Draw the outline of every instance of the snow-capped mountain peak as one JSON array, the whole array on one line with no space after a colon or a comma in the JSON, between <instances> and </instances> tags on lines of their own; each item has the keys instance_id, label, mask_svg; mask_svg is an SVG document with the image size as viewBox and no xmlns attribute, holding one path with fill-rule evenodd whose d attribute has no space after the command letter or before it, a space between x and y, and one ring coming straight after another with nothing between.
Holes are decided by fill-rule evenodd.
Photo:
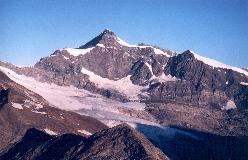
<instances>
[{"instance_id":1,"label":"snow-capped mountain peak","mask_svg":"<svg viewBox=\"0 0 248 160\"><path fill-rule=\"evenodd\" d=\"M177 54L178 53L169 50L163 49L159 47L150 45L136 45L130 44L119 37L112 31L108 29L105 29L97 36L88 42L81 46L77 48L67 48L60 49L53 53L51 56L55 56L62 53L62 54L65 59L69 59L70 58L64 56L64 53L69 53L69 55L71 55L75 57L77 56L81 56L91 52L103 53L108 52L119 52L126 56L137 57L135 58L142 57L145 51L147 55L151 53L157 55L162 55L168 57L168 58L173 56ZM142 53L138 55L136 54L139 49L139 53ZM135 53L135 55L132 54Z\"/></svg>"}]
</instances>

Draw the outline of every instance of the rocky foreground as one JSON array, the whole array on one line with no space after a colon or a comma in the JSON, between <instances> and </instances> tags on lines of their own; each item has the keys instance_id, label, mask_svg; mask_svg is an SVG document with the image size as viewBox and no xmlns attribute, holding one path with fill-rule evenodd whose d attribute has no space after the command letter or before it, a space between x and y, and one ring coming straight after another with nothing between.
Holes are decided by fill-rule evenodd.
<instances>
[{"instance_id":1,"label":"rocky foreground","mask_svg":"<svg viewBox=\"0 0 248 160\"><path fill-rule=\"evenodd\" d=\"M79 159L96 160L106 160L110 159L117 160L127 159L138 160L167 160L168 158L158 149L151 144L144 136L128 126L128 125L123 124L113 128L100 131L93 135L87 138L78 135L72 134L66 134L59 136L51 136L43 132L33 128L28 130L23 138L6 151L0 158L1 160L12 159L39 160L46 159L52 159L57 160L61 159L66 160L75 160Z\"/></svg>"}]
</instances>

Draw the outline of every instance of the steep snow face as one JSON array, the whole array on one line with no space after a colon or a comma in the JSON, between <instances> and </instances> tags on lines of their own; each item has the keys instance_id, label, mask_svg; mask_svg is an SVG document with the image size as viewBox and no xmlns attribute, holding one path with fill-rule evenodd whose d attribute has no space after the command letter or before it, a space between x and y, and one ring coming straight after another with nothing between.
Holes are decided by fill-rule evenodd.
<instances>
[{"instance_id":1,"label":"steep snow face","mask_svg":"<svg viewBox=\"0 0 248 160\"><path fill-rule=\"evenodd\" d=\"M167 57L171 57L172 56L168 55L168 53L156 48L152 47L155 53L155 54L159 54L164 55Z\"/></svg>"},{"instance_id":2,"label":"steep snow face","mask_svg":"<svg viewBox=\"0 0 248 160\"><path fill-rule=\"evenodd\" d=\"M149 63L145 62L145 64L149 69L153 76L153 74L152 67Z\"/></svg>"},{"instance_id":3,"label":"steep snow face","mask_svg":"<svg viewBox=\"0 0 248 160\"><path fill-rule=\"evenodd\" d=\"M247 76L248 76L248 72L240 68L235 67L227 65L215 60L201 56L197 54L192 51L189 51L194 54L195 58L200 61L204 62L204 63L209 65L210 66L218 68L231 69L234 71L245 74Z\"/></svg>"},{"instance_id":4,"label":"steep snow face","mask_svg":"<svg viewBox=\"0 0 248 160\"><path fill-rule=\"evenodd\" d=\"M132 45L128 43L121 39L122 38L117 37L117 42L122 45L128 47L137 47L137 45Z\"/></svg>"},{"instance_id":5,"label":"steep snow face","mask_svg":"<svg viewBox=\"0 0 248 160\"><path fill-rule=\"evenodd\" d=\"M179 80L175 77L170 76L172 75L166 75L163 73L159 76L157 77L153 74L152 67L149 63L145 62L145 64L149 69L152 74L152 75L151 79L150 77L151 83L155 81L159 82L174 81Z\"/></svg>"},{"instance_id":6,"label":"steep snow face","mask_svg":"<svg viewBox=\"0 0 248 160\"><path fill-rule=\"evenodd\" d=\"M100 76L84 68L82 68L81 72L88 75L90 81L96 83L98 87L103 88L116 90L120 92L125 94L128 97L133 100L137 100L138 99L138 95L140 94L142 89L144 89L144 87L139 86L132 84L131 80L130 79L131 76L130 75L126 77L116 80L116 81L108 79L109 78L103 78Z\"/></svg>"},{"instance_id":7,"label":"steep snow face","mask_svg":"<svg viewBox=\"0 0 248 160\"><path fill-rule=\"evenodd\" d=\"M74 56L85 55L85 54L90 52L91 50L95 48L96 47L92 47L90 48L82 49L68 48L61 49L61 51L65 50L66 51L70 54Z\"/></svg>"}]
</instances>

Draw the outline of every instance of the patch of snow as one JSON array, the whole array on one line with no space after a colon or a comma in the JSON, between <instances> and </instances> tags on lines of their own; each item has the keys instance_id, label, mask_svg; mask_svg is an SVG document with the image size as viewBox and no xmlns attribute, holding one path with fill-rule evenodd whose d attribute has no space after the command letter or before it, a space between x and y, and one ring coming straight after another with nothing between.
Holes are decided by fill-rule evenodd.
<instances>
[{"instance_id":1,"label":"patch of snow","mask_svg":"<svg viewBox=\"0 0 248 160\"><path fill-rule=\"evenodd\" d=\"M65 48L61 50L65 50L70 54L74 56L85 55L87 53L88 53L93 49L95 48L93 47L89 47L91 48L81 49L69 48Z\"/></svg>"},{"instance_id":2,"label":"patch of snow","mask_svg":"<svg viewBox=\"0 0 248 160\"><path fill-rule=\"evenodd\" d=\"M43 105L40 104L26 99L24 102L24 106L28 108L31 108L29 107L33 106L36 108L34 109L39 109L43 108Z\"/></svg>"},{"instance_id":3,"label":"patch of snow","mask_svg":"<svg viewBox=\"0 0 248 160\"><path fill-rule=\"evenodd\" d=\"M152 75L153 75L152 67L149 63L145 62L145 64L149 69Z\"/></svg>"},{"instance_id":4,"label":"patch of snow","mask_svg":"<svg viewBox=\"0 0 248 160\"><path fill-rule=\"evenodd\" d=\"M12 102L12 106L17 109L23 109L22 105L21 104Z\"/></svg>"},{"instance_id":5,"label":"patch of snow","mask_svg":"<svg viewBox=\"0 0 248 160\"><path fill-rule=\"evenodd\" d=\"M36 108L34 109L39 109L43 108L43 105L39 104L36 104Z\"/></svg>"},{"instance_id":6,"label":"patch of snow","mask_svg":"<svg viewBox=\"0 0 248 160\"><path fill-rule=\"evenodd\" d=\"M155 53L155 54L159 54L164 55L167 57L170 57L170 55L168 55L168 53L156 48L152 47Z\"/></svg>"},{"instance_id":7,"label":"patch of snow","mask_svg":"<svg viewBox=\"0 0 248 160\"><path fill-rule=\"evenodd\" d=\"M166 57L170 57L170 55L168 55L168 53L154 47L149 45L140 46L138 45L132 45L128 43L121 39L122 38L117 37L117 42L123 46L130 47L143 48L147 48L148 47L153 49L155 54L165 55Z\"/></svg>"},{"instance_id":8,"label":"patch of snow","mask_svg":"<svg viewBox=\"0 0 248 160\"><path fill-rule=\"evenodd\" d=\"M240 82L241 85L245 85L248 86L248 83L244 82Z\"/></svg>"},{"instance_id":9,"label":"patch of snow","mask_svg":"<svg viewBox=\"0 0 248 160\"><path fill-rule=\"evenodd\" d=\"M66 60L70 59L68 57L64 56L62 57Z\"/></svg>"},{"instance_id":10,"label":"patch of snow","mask_svg":"<svg viewBox=\"0 0 248 160\"><path fill-rule=\"evenodd\" d=\"M228 101L225 106L224 106L220 109L225 110L233 109L237 108L235 102L231 100L228 100Z\"/></svg>"},{"instance_id":11,"label":"patch of snow","mask_svg":"<svg viewBox=\"0 0 248 160\"><path fill-rule=\"evenodd\" d=\"M57 133L47 128L43 130L45 131L45 132L50 135L57 135Z\"/></svg>"},{"instance_id":12,"label":"patch of snow","mask_svg":"<svg viewBox=\"0 0 248 160\"><path fill-rule=\"evenodd\" d=\"M157 77L158 80L163 82L164 81L173 81L180 80L175 77L173 77L170 75L165 75L165 73L161 73L163 74Z\"/></svg>"},{"instance_id":13,"label":"patch of snow","mask_svg":"<svg viewBox=\"0 0 248 160\"><path fill-rule=\"evenodd\" d=\"M40 114L48 114L45 112L40 112L35 110L31 110L32 112Z\"/></svg>"},{"instance_id":14,"label":"patch of snow","mask_svg":"<svg viewBox=\"0 0 248 160\"><path fill-rule=\"evenodd\" d=\"M165 75L165 73L162 73L161 75L157 77L155 76L152 77L151 80L152 78L151 82L152 84L152 81L162 82L171 81L175 81L180 80L175 77L173 77L169 74L170 75Z\"/></svg>"},{"instance_id":15,"label":"patch of snow","mask_svg":"<svg viewBox=\"0 0 248 160\"><path fill-rule=\"evenodd\" d=\"M122 55L126 56L130 56L130 54L126 52Z\"/></svg>"},{"instance_id":16,"label":"patch of snow","mask_svg":"<svg viewBox=\"0 0 248 160\"><path fill-rule=\"evenodd\" d=\"M125 94L126 95L131 99L138 99L138 94L140 94L142 89L145 87L135 85L133 84L132 83L130 79L131 75L128 75L128 76L115 81L113 80L107 79L109 78L104 78L84 68L82 68L81 72L88 75L91 82L94 82L97 86L102 88L116 90L120 92Z\"/></svg>"},{"instance_id":17,"label":"patch of snow","mask_svg":"<svg viewBox=\"0 0 248 160\"><path fill-rule=\"evenodd\" d=\"M78 130L78 132L89 136L93 134L85 130Z\"/></svg>"},{"instance_id":18,"label":"patch of snow","mask_svg":"<svg viewBox=\"0 0 248 160\"><path fill-rule=\"evenodd\" d=\"M95 46L98 46L104 48L106 47L102 44L99 43Z\"/></svg>"},{"instance_id":19,"label":"patch of snow","mask_svg":"<svg viewBox=\"0 0 248 160\"><path fill-rule=\"evenodd\" d=\"M204 62L204 63L209 65L210 66L218 68L231 69L234 71L245 74L247 76L248 76L248 72L240 68L235 67L221 63L221 62L208 58L202 56L197 54L192 51L189 51L194 54L195 58L200 61Z\"/></svg>"},{"instance_id":20,"label":"patch of snow","mask_svg":"<svg viewBox=\"0 0 248 160\"><path fill-rule=\"evenodd\" d=\"M128 47L137 47L137 45L132 45L128 43L121 39L122 38L117 37L117 42L122 45Z\"/></svg>"},{"instance_id":21,"label":"patch of snow","mask_svg":"<svg viewBox=\"0 0 248 160\"><path fill-rule=\"evenodd\" d=\"M124 122L120 122L115 120L102 120L102 122L106 125L111 128L116 126Z\"/></svg>"}]
</instances>

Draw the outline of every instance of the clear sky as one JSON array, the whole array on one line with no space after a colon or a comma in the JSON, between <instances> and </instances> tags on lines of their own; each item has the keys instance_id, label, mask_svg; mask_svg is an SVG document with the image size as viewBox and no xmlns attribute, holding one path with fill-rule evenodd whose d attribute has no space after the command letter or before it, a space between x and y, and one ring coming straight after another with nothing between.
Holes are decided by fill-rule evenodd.
<instances>
[{"instance_id":1,"label":"clear sky","mask_svg":"<svg viewBox=\"0 0 248 160\"><path fill-rule=\"evenodd\" d=\"M0 0L0 60L10 62L19 65L32 65L42 57L52 54L56 49L67 47L77 47L83 44L97 35L106 28L110 29L116 33L119 37L132 44L142 43L141 42L157 45L179 52L189 49L201 55L218 60L224 63L240 67L248 67L248 0Z\"/></svg>"}]
</instances>

